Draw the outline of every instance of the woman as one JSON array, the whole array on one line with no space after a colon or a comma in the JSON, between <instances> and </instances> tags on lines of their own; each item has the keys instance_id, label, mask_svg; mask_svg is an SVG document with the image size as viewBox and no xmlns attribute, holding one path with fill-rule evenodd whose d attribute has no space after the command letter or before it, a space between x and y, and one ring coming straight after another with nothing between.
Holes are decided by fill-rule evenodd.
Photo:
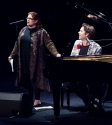
<instances>
[{"instance_id":1,"label":"woman","mask_svg":"<svg viewBox=\"0 0 112 125\"><path fill-rule=\"evenodd\" d=\"M49 50L52 55L56 57L60 57L61 56L58 52L54 44L50 38L49 34L47 32L43 27L42 29L42 24L40 20L39 14L35 12L29 12L27 18L26 17L27 22L27 26L21 29L20 34L19 32L18 38L10 55L8 58L9 62L12 59L17 55L18 55L18 66L17 71L16 86L23 87L27 89L30 96L33 101L33 89L32 84L33 84L35 92L35 97L34 106L36 106L39 104L41 104L40 97L40 90L48 91L49 93L50 89L49 83L48 79L43 76L43 70L45 67L45 47Z\"/></svg>"}]
</instances>

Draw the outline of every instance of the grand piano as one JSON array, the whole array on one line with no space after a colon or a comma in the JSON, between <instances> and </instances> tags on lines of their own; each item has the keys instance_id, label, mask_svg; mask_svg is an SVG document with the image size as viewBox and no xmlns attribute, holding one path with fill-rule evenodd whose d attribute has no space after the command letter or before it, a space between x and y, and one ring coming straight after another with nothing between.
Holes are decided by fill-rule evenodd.
<instances>
[{"instance_id":1,"label":"grand piano","mask_svg":"<svg viewBox=\"0 0 112 125\"><path fill-rule=\"evenodd\" d=\"M112 81L112 55L108 55L92 56L86 56L70 57L56 58L50 55L47 55L47 67L45 68L44 73L45 77L49 78L52 84L53 93L54 109L54 116L58 117L60 114L60 91L61 83L68 82L86 81L87 82L99 82L106 83L110 84Z\"/></svg>"},{"instance_id":2,"label":"grand piano","mask_svg":"<svg viewBox=\"0 0 112 125\"><path fill-rule=\"evenodd\" d=\"M108 83L109 85L112 81L112 56L111 54L107 55L108 54L104 55L88 56L79 56L75 57L69 56L64 56L64 54L63 53L61 58L56 58L50 55L47 55L46 57L47 61L47 65L45 69L44 68L44 73L45 77L49 78L52 84L53 93L54 111L54 116L57 117L60 115L60 88L62 83L67 82L78 82L76 81L97 82ZM98 14L87 9L82 6L79 5L75 6L82 10L87 12L88 13L96 16L99 20L100 21L104 23L110 23L104 14L100 13ZM66 52L69 46L67 46L67 48L65 49L65 53Z\"/></svg>"}]
</instances>

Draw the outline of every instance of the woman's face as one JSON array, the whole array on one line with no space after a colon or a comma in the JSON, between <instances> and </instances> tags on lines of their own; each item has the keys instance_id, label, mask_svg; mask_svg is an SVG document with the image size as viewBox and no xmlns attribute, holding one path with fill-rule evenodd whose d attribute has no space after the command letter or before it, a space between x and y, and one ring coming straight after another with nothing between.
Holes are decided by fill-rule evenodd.
<instances>
[{"instance_id":1,"label":"woman's face","mask_svg":"<svg viewBox=\"0 0 112 125\"><path fill-rule=\"evenodd\" d=\"M31 14L29 14L26 19L27 19L27 26L32 27L36 27L36 24L38 20L33 19Z\"/></svg>"}]
</instances>

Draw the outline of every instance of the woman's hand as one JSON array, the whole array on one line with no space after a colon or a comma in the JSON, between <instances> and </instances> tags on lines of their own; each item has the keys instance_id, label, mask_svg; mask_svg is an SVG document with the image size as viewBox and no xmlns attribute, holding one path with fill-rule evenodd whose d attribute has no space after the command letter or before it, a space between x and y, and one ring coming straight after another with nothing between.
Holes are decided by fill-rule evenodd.
<instances>
[{"instance_id":1,"label":"woman's hand","mask_svg":"<svg viewBox=\"0 0 112 125\"><path fill-rule=\"evenodd\" d=\"M9 56L8 58L9 64L10 62L12 58L12 57Z\"/></svg>"},{"instance_id":2,"label":"woman's hand","mask_svg":"<svg viewBox=\"0 0 112 125\"><path fill-rule=\"evenodd\" d=\"M61 54L57 54L56 57L61 57Z\"/></svg>"}]
</instances>

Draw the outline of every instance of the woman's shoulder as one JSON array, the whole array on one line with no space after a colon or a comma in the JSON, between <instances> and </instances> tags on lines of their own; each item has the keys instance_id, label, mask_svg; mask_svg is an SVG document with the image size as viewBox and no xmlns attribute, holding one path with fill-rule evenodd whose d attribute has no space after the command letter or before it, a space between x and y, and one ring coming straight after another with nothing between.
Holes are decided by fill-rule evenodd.
<instances>
[{"instance_id":1,"label":"woman's shoulder","mask_svg":"<svg viewBox=\"0 0 112 125\"><path fill-rule=\"evenodd\" d=\"M44 34L45 36L45 34L48 35L49 35L46 29L42 28L41 27L38 31L38 33Z\"/></svg>"},{"instance_id":2,"label":"woman's shoulder","mask_svg":"<svg viewBox=\"0 0 112 125\"><path fill-rule=\"evenodd\" d=\"M22 33L26 30L27 26L25 26L20 30L19 35L21 35L21 33Z\"/></svg>"},{"instance_id":3,"label":"woman's shoulder","mask_svg":"<svg viewBox=\"0 0 112 125\"><path fill-rule=\"evenodd\" d=\"M46 29L42 28L40 28L39 31L42 32L47 32Z\"/></svg>"},{"instance_id":4,"label":"woman's shoulder","mask_svg":"<svg viewBox=\"0 0 112 125\"><path fill-rule=\"evenodd\" d=\"M26 29L27 27L28 26L24 26L20 31L20 33Z\"/></svg>"},{"instance_id":5,"label":"woman's shoulder","mask_svg":"<svg viewBox=\"0 0 112 125\"><path fill-rule=\"evenodd\" d=\"M23 30L27 28L27 26L25 26L20 30Z\"/></svg>"}]
</instances>

